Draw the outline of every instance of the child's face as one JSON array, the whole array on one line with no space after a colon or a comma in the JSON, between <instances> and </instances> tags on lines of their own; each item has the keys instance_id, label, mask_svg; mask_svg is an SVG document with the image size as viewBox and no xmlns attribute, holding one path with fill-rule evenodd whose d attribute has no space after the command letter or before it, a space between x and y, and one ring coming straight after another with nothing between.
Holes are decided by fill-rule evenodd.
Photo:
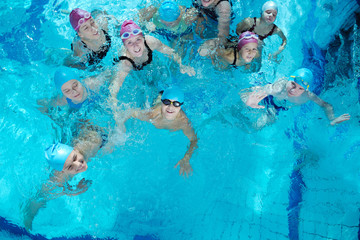
<instances>
[{"instance_id":1,"label":"child's face","mask_svg":"<svg viewBox=\"0 0 360 240\"><path fill-rule=\"evenodd\" d=\"M68 98L72 100L79 101L81 101L83 97L84 91L84 89L81 83L77 80L73 79L63 84L61 88L62 93Z\"/></svg>"},{"instance_id":2,"label":"child's face","mask_svg":"<svg viewBox=\"0 0 360 240\"><path fill-rule=\"evenodd\" d=\"M258 44L256 43L249 43L245 45L240 49L240 54L243 59L246 63L250 63L255 57L257 53L257 48Z\"/></svg>"},{"instance_id":3,"label":"child's face","mask_svg":"<svg viewBox=\"0 0 360 240\"><path fill-rule=\"evenodd\" d=\"M264 11L262 17L263 15L263 18L266 22L270 24L271 23L272 23L276 20L277 12L277 11L273 9L269 9L269 10Z\"/></svg>"},{"instance_id":4,"label":"child's face","mask_svg":"<svg viewBox=\"0 0 360 240\"><path fill-rule=\"evenodd\" d=\"M98 39L100 38L100 34L99 29L96 23L92 17L91 19L90 19L84 23L83 23L79 29L78 34L80 37L81 38L92 40Z\"/></svg>"},{"instance_id":5,"label":"child's face","mask_svg":"<svg viewBox=\"0 0 360 240\"><path fill-rule=\"evenodd\" d=\"M141 57L143 54L145 47L144 41L144 37L141 35L134 35L136 36L131 36L131 37L125 40L124 44L129 53L134 57Z\"/></svg>"},{"instance_id":6,"label":"child's face","mask_svg":"<svg viewBox=\"0 0 360 240\"><path fill-rule=\"evenodd\" d=\"M83 155L76 150L74 149L67 158L63 167L63 170L61 170L65 173L74 175L86 171L88 167Z\"/></svg>"},{"instance_id":7,"label":"child's face","mask_svg":"<svg viewBox=\"0 0 360 240\"><path fill-rule=\"evenodd\" d=\"M289 81L289 83L287 85L287 95L290 97L297 97L301 95L305 92L305 89L300 85L293 81Z\"/></svg>"},{"instance_id":8,"label":"child's face","mask_svg":"<svg viewBox=\"0 0 360 240\"><path fill-rule=\"evenodd\" d=\"M161 103L161 112L163 117L168 120L175 120L179 113L181 109L181 107L175 107L172 102L170 105L166 105L163 103ZM174 100L169 99L172 101Z\"/></svg>"}]
</instances>

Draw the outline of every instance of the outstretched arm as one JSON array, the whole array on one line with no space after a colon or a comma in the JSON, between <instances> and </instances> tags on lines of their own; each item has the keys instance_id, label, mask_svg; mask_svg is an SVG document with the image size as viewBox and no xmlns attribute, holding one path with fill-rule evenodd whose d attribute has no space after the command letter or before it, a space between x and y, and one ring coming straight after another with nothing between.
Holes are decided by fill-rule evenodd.
<instances>
[{"instance_id":1,"label":"outstretched arm","mask_svg":"<svg viewBox=\"0 0 360 240\"><path fill-rule=\"evenodd\" d=\"M246 31L251 28L251 27L253 23L253 19L249 18L247 18L245 19L239 23L237 24L236 29L236 33L238 36L241 35L242 32Z\"/></svg>"},{"instance_id":2,"label":"outstretched arm","mask_svg":"<svg viewBox=\"0 0 360 240\"><path fill-rule=\"evenodd\" d=\"M220 44L224 44L226 42L226 38L229 36L230 26L231 6L229 2L227 1L223 1L219 3L219 4L216 8L216 10L218 14L218 36Z\"/></svg>"},{"instance_id":3,"label":"outstretched arm","mask_svg":"<svg viewBox=\"0 0 360 240\"><path fill-rule=\"evenodd\" d=\"M59 96L59 95L49 99L38 99L36 103L42 107L37 108L43 113L48 113L48 109L51 107L63 106L67 105L67 104L66 100L64 96Z\"/></svg>"},{"instance_id":4,"label":"outstretched arm","mask_svg":"<svg viewBox=\"0 0 360 240\"><path fill-rule=\"evenodd\" d=\"M287 39L286 37L280 28L277 27L277 31L276 34L282 39L282 43L278 50L279 51L277 51L271 56L269 56L275 59L276 59L279 54L283 51L287 43Z\"/></svg>"},{"instance_id":5,"label":"outstretched arm","mask_svg":"<svg viewBox=\"0 0 360 240\"><path fill-rule=\"evenodd\" d=\"M132 69L129 65L125 64L127 63L123 61L118 64L119 65L117 71L113 80L109 87L109 89L111 97L110 102L112 106L111 106L113 111L115 111L117 106L117 96L120 89L125 79Z\"/></svg>"},{"instance_id":6,"label":"outstretched arm","mask_svg":"<svg viewBox=\"0 0 360 240\"><path fill-rule=\"evenodd\" d=\"M47 182L43 184L41 188L35 196L28 200L25 206L23 214L24 214L24 224L27 231L32 230L32 224L35 217L41 208L45 207L48 201L59 197L64 195L73 196L83 193L88 189L91 184L91 182L84 179L81 180L75 189L69 189L69 186L66 182L63 186L59 181L63 181L62 176L56 176L52 175Z\"/></svg>"},{"instance_id":7,"label":"outstretched arm","mask_svg":"<svg viewBox=\"0 0 360 240\"><path fill-rule=\"evenodd\" d=\"M189 162L192 155L197 147L198 147L197 144L198 139L196 134L189 122L183 129L182 129L184 133L188 138L190 141L190 145L185 155L175 166L175 168L179 165L180 165L180 169L179 174L182 175L187 176L192 175L193 170Z\"/></svg>"},{"instance_id":8,"label":"outstretched arm","mask_svg":"<svg viewBox=\"0 0 360 240\"><path fill-rule=\"evenodd\" d=\"M350 119L350 115L348 114L344 114L338 117L335 117L332 105L324 101L315 94L310 92L308 94L310 100L314 101L317 104L323 109L326 115L329 120L331 125L335 125L342 122L346 121Z\"/></svg>"},{"instance_id":9,"label":"outstretched arm","mask_svg":"<svg viewBox=\"0 0 360 240\"><path fill-rule=\"evenodd\" d=\"M171 58L180 65L180 72L184 74L186 73L187 74L190 76L194 76L195 75L195 71L193 67L184 65L182 65L182 60L180 56L176 53L175 54L175 50L162 43L160 40L154 37L150 36L146 36L146 40L151 44L152 49L156 50L166 55L170 58Z\"/></svg>"}]
</instances>

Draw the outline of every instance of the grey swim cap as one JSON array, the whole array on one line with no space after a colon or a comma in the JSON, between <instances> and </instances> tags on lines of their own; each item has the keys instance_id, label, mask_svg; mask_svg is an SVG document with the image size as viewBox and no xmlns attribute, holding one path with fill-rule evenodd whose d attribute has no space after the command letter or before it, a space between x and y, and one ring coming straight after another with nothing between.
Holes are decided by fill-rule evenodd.
<instances>
[{"instance_id":1,"label":"grey swim cap","mask_svg":"<svg viewBox=\"0 0 360 240\"><path fill-rule=\"evenodd\" d=\"M276 3L272 1L268 1L264 3L262 7L262 12L266 12L265 11L270 9L272 10L276 10L278 13L278 8Z\"/></svg>"}]
</instances>

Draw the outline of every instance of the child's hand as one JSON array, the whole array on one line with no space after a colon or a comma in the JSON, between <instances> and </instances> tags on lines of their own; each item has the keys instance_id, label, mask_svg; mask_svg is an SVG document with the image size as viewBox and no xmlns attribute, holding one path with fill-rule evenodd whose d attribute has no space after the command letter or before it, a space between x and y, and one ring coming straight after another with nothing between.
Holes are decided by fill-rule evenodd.
<instances>
[{"instance_id":1,"label":"child's hand","mask_svg":"<svg viewBox=\"0 0 360 240\"><path fill-rule=\"evenodd\" d=\"M75 196L83 193L87 191L90 186L91 186L92 182L91 180L85 180L85 178L83 178L78 184L76 187L76 189L73 189L73 187L71 185L67 184L64 186L64 193L69 196Z\"/></svg>"},{"instance_id":2,"label":"child's hand","mask_svg":"<svg viewBox=\"0 0 360 240\"><path fill-rule=\"evenodd\" d=\"M268 96L264 91L261 91L257 92L252 92L248 97L247 102L246 100L246 105L252 108L262 109L266 107L264 106L258 105L260 101L264 99L264 98Z\"/></svg>"},{"instance_id":3,"label":"child's hand","mask_svg":"<svg viewBox=\"0 0 360 240\"><path fill-rule=\"evenodd\" d=\"M340 116L331 121L331 123L330 123L332 126L336 124L338 124L342 122L347 121L350 119L350 115L348 114L344 114Z\"/></svg>"},{"instance_id":4,"label":"child's hand","mask_svg":"<svg viewBox=\"0 0 360 240\"><path fill-rule=\"evenodd\" d=\"M180 165L180 168L179 175L184 175L184 177L186 173L186 177L188 177L192 175L193 171L193 170L189 162L189 160L187 160L184 158L180 160L174 167L175 168L177 168L178 165Z\"/></svg>"},{"instance_id":5,"label":"child's hand","mask_svg":"<svg viewBox=\"0 0 360 240\"><path fill-rule=\"evenodd\" d=\"M191 76L195 76L196 73L193 67L189 66L181 65L180 68L180 72L184 74L186 73L187 75Z\"/></svg>"}]
</instances>

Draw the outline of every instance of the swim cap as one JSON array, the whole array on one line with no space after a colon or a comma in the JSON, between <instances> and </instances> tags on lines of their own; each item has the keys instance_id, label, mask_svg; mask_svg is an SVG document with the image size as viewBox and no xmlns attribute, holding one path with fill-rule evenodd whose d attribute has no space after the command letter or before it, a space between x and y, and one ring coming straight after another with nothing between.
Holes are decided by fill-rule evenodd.
<instances>
[{"instance_id":1,"label":"swim cap","mask_svg":"<svg viewBox=\"0 0 360 240\"><path fill-rule=\"evenodd\" d=\"M276 3L272 1L268 1L264 3L262 7L262 12L266 12L265 11L270 9L272 10L276 10L278 13L278 8Z\"/></svg>"},{"instance_id":2,"label":"swim cap","mask_svg":"<svg viewBox=\"0 0 360 240\"><path fill-rule=\"evenodd\" d=\"M308 90L310 86L313 82L313 74L310 69L305 68L301 68L301 69L296 70L290 77L297 83L305 88L305 90Z\"/></svg>"},{"instance_id":3,"label":"swim cap","mask_svg":"<svg viewBox=\"0 0 360 240\"><path fill-rule=\"evenodd\" d=\"M131 35L136 36L133 33L133 32L135 29L139 29L141 31L141 28L132 20L125 20L122 25L121 28L120 33L120 37L124 35L123 34L127 32L128 33ZM123 43L127 38L130 38L130 36L124 39L122 38ZM142 32L140 32L142 34L143 36Z\"/></svg>"},{"instance_id":4,"label":"swim cap","mask_svg":"<svg viewBox=\"0 0 360 240\"><path fill-rule=\"evenodd\" d=\"M177 86L173 86L171 87L170 87L165 90L164 91L162 95L161 100L168 99L182 103L184 102L184 94L182 90L178 87Z\"/></svg>"},{"instance_id":5,"label":"swim cap","mask_svg":"<svg viewBox=\"0 0 360 240\"><path fill-rule=\"evenodd\" d=\"M73 9L69 16L70 22L75 31L78 31L81 25L87 21L91 18L91 14L88 12L79 8Z\"/></svg>"},{"instance_id":6,"label":"swim cap","mask_svg":"<svg viewBox=\"0 0 360 240\"><path fill-rule=\"evenodd\" d=\"M248 31L247 31L243 33L239 36L238 44L237 46L238 50L239 50L245 45L249 43L258 43L258 37L255 33Z\"/></svg>"},{"instance_id":7,"label":"swim cap","mask_svg":"<svg viewBox=\"0 0 360 240\"><path fill-rule=\"evenodd\" d=\"M64 165L67 158L73 150L73 148L67 145L61 143L57 143L48 147L45 151L45 156L48 162L51 167L58 171L62 171Z\"/></svg>"},{"instance_id":8,"label":"swim cap","mask_svg":"<svg viewBox=\"0 0 360 240\"><path fill-rule=\"evenodd\" d=\"M180 15L180 10L179 6L176 2L172 1L164 1L159 9L159 13L160 17L163 21L170 22L176 21Z\"/></svg>"},{"instance_id":9,"label":"swim cap","mask_svg":"<svg viewBox=\"0 0 360 240\"><path fill-rule=\"evenodd\" d=\"M62 85L71 80L76 79L74 80L79 80L80 77L79 76L73 69L65 67L61 67L55 72L54 76L54 80L56 88L61 91L61 89Z\"/></svg>"}]
</instances>

